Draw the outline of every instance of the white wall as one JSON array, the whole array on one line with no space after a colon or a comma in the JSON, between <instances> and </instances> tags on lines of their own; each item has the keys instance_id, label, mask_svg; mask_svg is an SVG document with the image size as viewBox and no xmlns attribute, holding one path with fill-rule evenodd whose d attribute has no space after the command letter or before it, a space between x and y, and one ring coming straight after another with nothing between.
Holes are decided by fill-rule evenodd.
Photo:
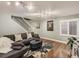
<instances>
[{"instance_id":1,"label":"white wall","mask_svg":"<svg viewBox=\"0 0 79 59\"><path fill-rule=\"evenodd\" d=\"M0 36L8 34L13 34L25 32L25 28L24 30L21 26L11 19L11 14L5 13L1 13L0 16Z\"/></svg>"},{"instance_id":2,"label":"white wall","mask_svg":"<svg viewBox=\"0 0 79 59\"><path fill-rule=\"evenodd\" d=\"M60 36L59 35L59 30L60 32L59 27L59 21L54 19L50 19L53 20L53 31L47 31L47 21L51 20L49 19L47 20L45 20L41 21L41 23L40 28L41 26L40 30L40 34L39 32L40 36L48 38L61 40Z\"/></svg>"},{"instance_id":3,"label":"white wall","mask_svg":"<svg viewBox=\"0 0 79 59\"><path fill-rule=\"evenodd\" d=\"M40 36L44 37L58 40L67 42L69 37L71 36L61 36L60 33L60 20L67 20L78 19L79 17L79 15L75 15L73 16L71 15L69 16L65 17L67 16L63 17L54 19L53 18L45 20L42 20L41 23L40 27L41 27L39 31L40 31L39 34ZM53 27L54 25L53 29L55 30L51 31L47 31L47 21L50 21L48 20L53 20ZM78 39L79 39L79 37L75 37Z\"/></svg>"},{"instance_id":4,"label":"white wall","mask_svg":"<svg viewBox=\"0 0 79 59\"><path fill-rule=\"evenodd\" d=\"M32 31L39 34L40 33L40 29L39 28L35 28L38 26L39 26L39 25L41 21L35 20L33 21L29 21L30 25L33 27Z\"/></svg>"}]
</instances>

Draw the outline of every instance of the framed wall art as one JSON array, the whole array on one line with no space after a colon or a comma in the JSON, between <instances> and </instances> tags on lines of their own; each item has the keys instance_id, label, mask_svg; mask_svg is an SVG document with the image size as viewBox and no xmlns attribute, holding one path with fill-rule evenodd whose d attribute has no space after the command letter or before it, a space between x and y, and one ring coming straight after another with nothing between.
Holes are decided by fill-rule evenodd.
<instances>
[{"instance_id":1,"label":"framed wall art","mask_svg":"<svg viewBox=\"0 0 79 59\"><path fill-rule=\"evenodd\" d=\"M47 21L47 31L53 31L53 20L49 21Z\"/></svg>"}]
</instances>

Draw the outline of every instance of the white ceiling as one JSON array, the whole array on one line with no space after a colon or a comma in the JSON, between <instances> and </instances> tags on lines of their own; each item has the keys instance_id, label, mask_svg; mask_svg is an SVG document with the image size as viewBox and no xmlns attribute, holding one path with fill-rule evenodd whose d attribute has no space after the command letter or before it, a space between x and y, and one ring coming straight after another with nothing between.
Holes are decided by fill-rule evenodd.
<instances>
[{"instance_id":1,"label":"white ceiling","mask_svg":"<svg viewBox=\"0 0 79 59\"><path fill-rule=\"evenodd\" d=\"M69 1L71 2L67 1L33 1L31 2L34 6L35 7L33 11L29 11L27 8L23 8L23 6L22 5L16 6L13 4L16 2L11 2L11 5L8 6L6 3L7 2L0 2L0 12L3 12L1 13L6 12L14 13L19 15L28 17L33 19L37 19L38 18L39 19L41 17L33 16L34 15L30 16L26 16L26 14L31 13L37 13L41 11L41 12L46 10L50 8L52 10L53 14L52 16L55 17L65 16L69 15L78 14L79 12L79 1ZM30 2L24 1L24 2L22 1L25 6L28 6L26 5Z\"/></svg>"}]
</instances>

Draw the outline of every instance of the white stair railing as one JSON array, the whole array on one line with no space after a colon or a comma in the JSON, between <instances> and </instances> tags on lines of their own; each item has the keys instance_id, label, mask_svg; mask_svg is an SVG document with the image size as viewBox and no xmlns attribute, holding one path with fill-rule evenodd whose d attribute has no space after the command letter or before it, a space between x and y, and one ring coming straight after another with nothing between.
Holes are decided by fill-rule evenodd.
<instances>
[{"instance_id":1,"label":"white stair railing","mask_svg":"<svg viewBox=\"0 0 79 59\"><path fill-rule=\"evenodd\" d=\"M35 27L30 24L29 21L25 20L24 17L19 17L21 18L14 16L12 19L16 22L26 30L30 32L33 31L34 31Z\"/></svg>"},{"instance_id":2,"label":"white stair railing","mask_svg":"<svg viewBox=\"0 0 79 59\"><path fill-rule=\"evenodd\" d=\"M33 26L32 25L29 21L25 20L23 16L24 23L25 21L26 25L27 23L30 28L32 32L33 30L34 32L35 27Z\"/></svg>"}]
</instances>

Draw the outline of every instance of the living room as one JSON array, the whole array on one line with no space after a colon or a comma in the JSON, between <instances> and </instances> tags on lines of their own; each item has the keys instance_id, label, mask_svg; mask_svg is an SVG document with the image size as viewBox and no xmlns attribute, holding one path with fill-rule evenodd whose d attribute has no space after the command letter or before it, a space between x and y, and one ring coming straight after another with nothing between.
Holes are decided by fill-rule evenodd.
<instances>
[{"instance_id":1,"label":"living room","mask_svg":"<svg viewBox=\"0 0 79 59\"><path fill-rule=\"evenodd\" d=\"M79 7L79 1L0 1L0 58L78 58L79 56L79 44L78 46L79 38L79 21L79 10L78 5Z\"/></svg>"}]
</instances>

